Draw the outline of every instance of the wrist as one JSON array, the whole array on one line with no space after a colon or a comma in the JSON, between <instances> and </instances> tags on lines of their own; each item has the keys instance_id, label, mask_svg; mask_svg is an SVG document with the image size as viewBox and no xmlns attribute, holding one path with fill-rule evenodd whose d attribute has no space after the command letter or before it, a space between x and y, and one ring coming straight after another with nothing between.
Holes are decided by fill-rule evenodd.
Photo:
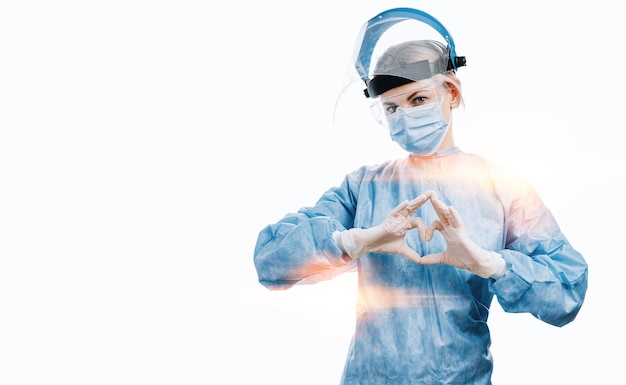
<instances>
[{"instance_id":1,"label":"wrist","mask_svg":"<svg viewBox=\"0 0 626 385\"><path fill-rule=\"evenodd\" d=\"M483 261L481 264L479 269L474 273L484 278L492 278L496 279L501 277L506 271L508 267L507 267L506 263L501 254L491 251L485 253Z\"/></svg>"},{"instance_id":2,"label":"wrist","mask_svg":"<svg viewBox=\"0 0 626 385\"><path fill-rule=\"evenodd\" d=\"M504 275L508 270L508 266L501 254L495 252L491 252L495 255L494 260L494 269L489 278L498 279Z\"/></svg>"},{"instance_id":3,"label":"wrist","mask_svg":"<svg viewBox=\"0 0 626 385\"><path fill-rule=\"evenodd\" d=\"M367 252L364 247L363 242L359 241L363 238L361 233L365 230L355 228L347 230L341 231L335 231L332 236L337 246L347 255L353 260L357 259L364 255Z\"/></svg>"}]
</instances>

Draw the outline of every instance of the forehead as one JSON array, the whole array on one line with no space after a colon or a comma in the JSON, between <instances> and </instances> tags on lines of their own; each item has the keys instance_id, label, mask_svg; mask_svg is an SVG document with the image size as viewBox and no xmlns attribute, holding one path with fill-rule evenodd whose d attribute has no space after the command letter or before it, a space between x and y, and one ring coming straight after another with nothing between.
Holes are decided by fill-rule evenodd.
<instances>
[{"instance_id":1,"label":"forehead","mask_svg":"<svg viewBox=\"0 0 626 385\"><path fill-rule=\"evenodd\" d=\"M412 82L389 90L384 93L380 95L380 100L385 102L389 101L393 101L395 99L401 99L412 96L417 92L433 92L436 86L442 84L431 79L427 79L420 81Z\"/></svg>"}]
</instances>

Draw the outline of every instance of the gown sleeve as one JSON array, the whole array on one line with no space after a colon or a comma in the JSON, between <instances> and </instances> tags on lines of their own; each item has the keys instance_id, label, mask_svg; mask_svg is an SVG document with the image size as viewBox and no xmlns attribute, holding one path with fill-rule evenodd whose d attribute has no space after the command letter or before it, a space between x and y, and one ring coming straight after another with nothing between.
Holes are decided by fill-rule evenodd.
<instances>
[{"instance_id":1,"label":"gown sleeve","mask_svg":"<svg viewBox=\"0 0 626 385\"><path fill-rule=\"evenodd\" d=\"M510 269L501 277L494 282L491 289L505 312L518 313L526 312L547 323L556 326L563 326L574 320L583 303L588 283L588 266L582 255L571 245L562 232L552 214L540 199L535 189L524 179L518 177L514 179L505 178L496 183L496 189L505 208L505 229L506 233L505 248L501 252Z\"/></svg>"},{"instance_id":2,"label":"gown sleeve","mask_svg":"<svg viewBox=\"0 0 626 385\"><path fill-rule=\"evenodd\" d=\"M345 177L342 184L325 192L313 207L303 207L295 213L289 213L276 223L267 226L261 230L258 236L254 252L254 262L259 281L264 286L272 290L287 289L297 284L308 284L329 279L348 270L354 270L355 264L334 242L332 236L333 232L352 228L356 203L350 186L358 180L359 170Z\"/></svg>"}]
</instances>

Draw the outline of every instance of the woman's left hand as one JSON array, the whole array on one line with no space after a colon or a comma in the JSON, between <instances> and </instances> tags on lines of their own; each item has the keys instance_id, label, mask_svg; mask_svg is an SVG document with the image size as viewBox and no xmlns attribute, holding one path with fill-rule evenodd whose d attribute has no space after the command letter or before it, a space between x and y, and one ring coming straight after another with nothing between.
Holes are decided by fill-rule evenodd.
<instances>
[{"instance_id":1,"label":"woman's left hand","mask_svg":"<svg viewBox=\"0 0 626 385\"><path fill-rule=\"evenodd\" d=\"M484 278L488 278L496 274L501 275L506 269L506 263L500 254L492 251L486 251L480 247L469 238L465 230L461 219L454 207L448 206L442 201L438 199L435 193L431 193L430 199L439 219L430 224L424 231L420 231L420 236L423 241L430 241L435 231L440 231L447 243L447 248L443 252L426 255L416 260L412 259L417 263L426 265L445 264L468 270Z\"/></svg>"}]
</instances>

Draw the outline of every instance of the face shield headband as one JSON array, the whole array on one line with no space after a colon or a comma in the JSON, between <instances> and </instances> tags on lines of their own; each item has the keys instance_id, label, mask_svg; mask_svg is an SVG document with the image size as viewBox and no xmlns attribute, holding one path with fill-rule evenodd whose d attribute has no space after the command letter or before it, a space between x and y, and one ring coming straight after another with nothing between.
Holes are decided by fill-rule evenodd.
<instances>
[{"instance_id":1,"label":"face shield headband","mask_svg":"<svg viewBox=\"0 0 626 385\"><path fill-rule=\"evenodd\" d=\"M375 97L385 91L410 82L429 78L436 74L452 70L456 71L458 67L466 65L465 57L456 55L454 40L445 27L435 18L420 10L409 8L395 8L383 12L369 20L362 28L359 34L360 42L356 50L355 67L358 74L365 83L366 87L364 91L366 97ZM436 30L447 42L449 55L448 62L442 69L440 65L426 61L417 62L403 68L397 76L387 75L377 76L370 80L369 75L372 55L378 41L387 30L396 24L408 20L416 20L424 23Z\"/></svg>"}]
</instances>

